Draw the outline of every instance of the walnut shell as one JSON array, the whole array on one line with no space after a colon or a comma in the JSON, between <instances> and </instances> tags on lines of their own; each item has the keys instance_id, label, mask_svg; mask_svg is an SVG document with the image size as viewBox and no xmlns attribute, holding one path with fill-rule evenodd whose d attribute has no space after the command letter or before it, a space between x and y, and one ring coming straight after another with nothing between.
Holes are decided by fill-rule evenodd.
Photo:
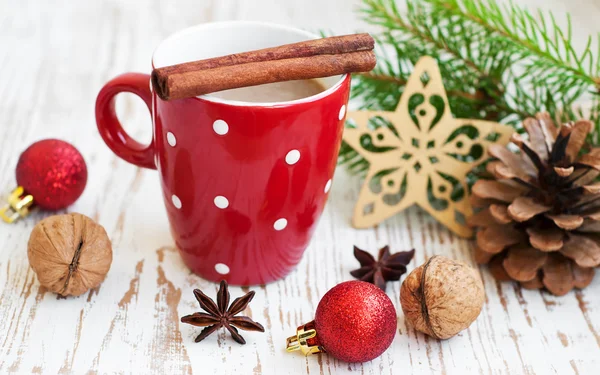
<instances>
[{"instance_id":1,"label":"walnut shell","mask_svg":"<svg viewBox=\"0 0 600 375\"><path fill-rule=\"evenodd\" d=\"M64 296L71 295L75 296L83 294L89 289L97 287L104 279L110 267L112 260L112 250L111 243L104 228L86 216L76 213L52 216L39 222L32 230L28 244L28 256L30 264L36 274L41 285L58 294Z\"/></svg>"},{"instance_id":2,"label":"walnut shell","mask_svg":"<svg viewBox=\"0 0 600 375\"><path fill-rule=\"evenodd\" d=\"M434 256L425 263L411 272L402 284L400 299L404 314L409 323L417 330L438 339L447 339L467 328L478 316L482 308L485 296L482 282L476 270L468 265L440 256Z\"/></svg>"}]
</instances>

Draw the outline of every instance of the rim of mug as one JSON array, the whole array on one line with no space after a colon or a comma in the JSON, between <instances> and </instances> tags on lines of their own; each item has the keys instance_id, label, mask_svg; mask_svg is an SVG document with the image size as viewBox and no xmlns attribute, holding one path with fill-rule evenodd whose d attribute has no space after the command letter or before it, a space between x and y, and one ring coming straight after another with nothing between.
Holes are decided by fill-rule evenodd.
<instances>
[{"instance_id":1,"label":"rim of mug","mask_svg":"<svg viewBox=\"0 0 600 375\"><path fill-rule=\"evenodd\" d=\"M292 105L315 101L328 96L339 89L346 79L350 79L348 74L342 74L335 83L325 90L317 94L298 99L286 101L268 102L252 102L224 99L207 94L194 97L197 99L217 103L235 106L256 107L275 107ZM184 35L193 33L200 29L210 28L217 26L221 27L233 24L242 25L266 26L271 28L290 31L303 34L310 39L317 39L319 36L310 32L294 27L268 22L232 20L234 21L222 21L200 24L183 29L170 35L161 41L153 51L151 63L154 70L155 66L155 55L160 48L168 42Z\"/></svg>"}]
</instances>

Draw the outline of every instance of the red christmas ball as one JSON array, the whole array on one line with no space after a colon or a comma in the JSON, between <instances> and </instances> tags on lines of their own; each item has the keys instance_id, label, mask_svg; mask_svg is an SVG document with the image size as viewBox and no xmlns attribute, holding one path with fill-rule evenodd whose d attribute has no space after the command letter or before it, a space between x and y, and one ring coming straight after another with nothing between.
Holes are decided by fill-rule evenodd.
<instances>
[{"instance_id":1,"label":"red christmas ball","mask_svg":"<svg viewBox=\"0 0 600 375\"><path fill-rule=\"evenodd\" d=\"M315 325L318 341L325 351L334 357L347 362L365 362L377 358L390 346L395 336L397 325L396 311L390 299L382 290L370 283L359 281L349 281L337 285L326 293L319 303L315 317Z\"/></svg>"},{"instance_id":2,"label":"red christmas ball","mask_svg":"<svg viewBox=\"0 0 600 375\"><path fill-rule=\"evenodd\" d=\"M23 187L26 193L32 195L35 203L43 209L52 210L57 210L65 208L75 202L82 194L87 182L87 169L85 161L79 151L69 143L56 139L45 139L32 144L21 154L16 167L16 178L18 185Z\"/></svg>"}]
</instances>

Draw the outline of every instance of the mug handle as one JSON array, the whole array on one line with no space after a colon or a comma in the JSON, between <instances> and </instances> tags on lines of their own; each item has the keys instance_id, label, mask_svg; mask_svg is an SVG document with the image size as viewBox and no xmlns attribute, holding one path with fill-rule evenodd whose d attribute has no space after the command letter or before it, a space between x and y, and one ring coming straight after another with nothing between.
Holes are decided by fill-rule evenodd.
<instances>
[{"instance_id":1,"label":"mug handle","mask_svg":"<svg viewBox=\"0 0 600 375\"><path fill-rule=\"evenodd\" d=\"M117 94L124 92L132 93L140 97L145 103L152 114L152 93L150 89L150 75L139 73L127 73L116 77L110 81L102 88L97 97L95 111L97 126L100 134L107 145L116 155L124 160L137 166L152 169L156 169L154 158L155 147L153 139L149 145L144 145L138 142L128 135L119 121L115 111L115 103L114 99Z\"/></svg>"}]
</instances>

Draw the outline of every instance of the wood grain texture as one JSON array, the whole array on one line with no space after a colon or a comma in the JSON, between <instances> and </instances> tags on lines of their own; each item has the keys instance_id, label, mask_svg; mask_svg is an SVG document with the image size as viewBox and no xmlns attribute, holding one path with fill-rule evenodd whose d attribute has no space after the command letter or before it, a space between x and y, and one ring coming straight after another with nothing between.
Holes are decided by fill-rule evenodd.
<instances>
[{"instance_id":1,"label":"wood grain texture","mask_svg":"<svg viewBox=\"0 0 600 375\"><path fill-rule=\"evenodd\" d=\"M374 251L386 243L394 250L418 249L409 271L433 254L441 254L474 264L470 241L458 239L417 208L407 210L371 230L355 230L348 225L361 183L339 167L327 206L311 244L297 270L280 282L253 288L257 295L246 313L265 325L266 333L245 333L248 344L240 347L222 332L196 345L193 340L199 329L178 323L178 317L199 310L191 291L197 287L216 294L217 286L190 273L179 258L171 238L156 173L136 168L114 157L97 134L93 113L94 99L102 84L117 74L128 71L149 71L152 50L162 38L181 28L212 20L249 19L291 24L311 30L326 28L341 34L368 29L354 17L358 0L323 0L283 1L269 0L85 1L0 1L0 186L6 194L14 185L14 168L19 154L31 141L54 136L74 143L85 156L90 171L87 191L69 210L89 215L105 227L114 244L114 260L107 278L100 287L79 298L60 299L41 288L27 262L26 243L33 225L48 213L38 213L14 226L0 225L0 373L81 374L85 373L266 374L473 374L593 374L600 368L600 277L586 289L558 298L543 292L524 290L511 283L497 284L485 268L480 269L488 299L478 320L467 330L449 341L436 341L415 332L399 313L398 333L390 349L371 363L346 364L325 355L309 357L284 352L285 339L300 324L311 320L320 297L331 287L350 278L349 272L358 265L352 256L352 244ZM593 0L521 0L523 4L572 13L576 37L598 32L600 5ZM126 95L119 100L119 113L128 131L140 140L150 139L150 118L141 101ZM399 312L399 283L393 283L387 292ZM232 288L233 296L241 295L248 288Z\"/></svg>"}]
</instances>

